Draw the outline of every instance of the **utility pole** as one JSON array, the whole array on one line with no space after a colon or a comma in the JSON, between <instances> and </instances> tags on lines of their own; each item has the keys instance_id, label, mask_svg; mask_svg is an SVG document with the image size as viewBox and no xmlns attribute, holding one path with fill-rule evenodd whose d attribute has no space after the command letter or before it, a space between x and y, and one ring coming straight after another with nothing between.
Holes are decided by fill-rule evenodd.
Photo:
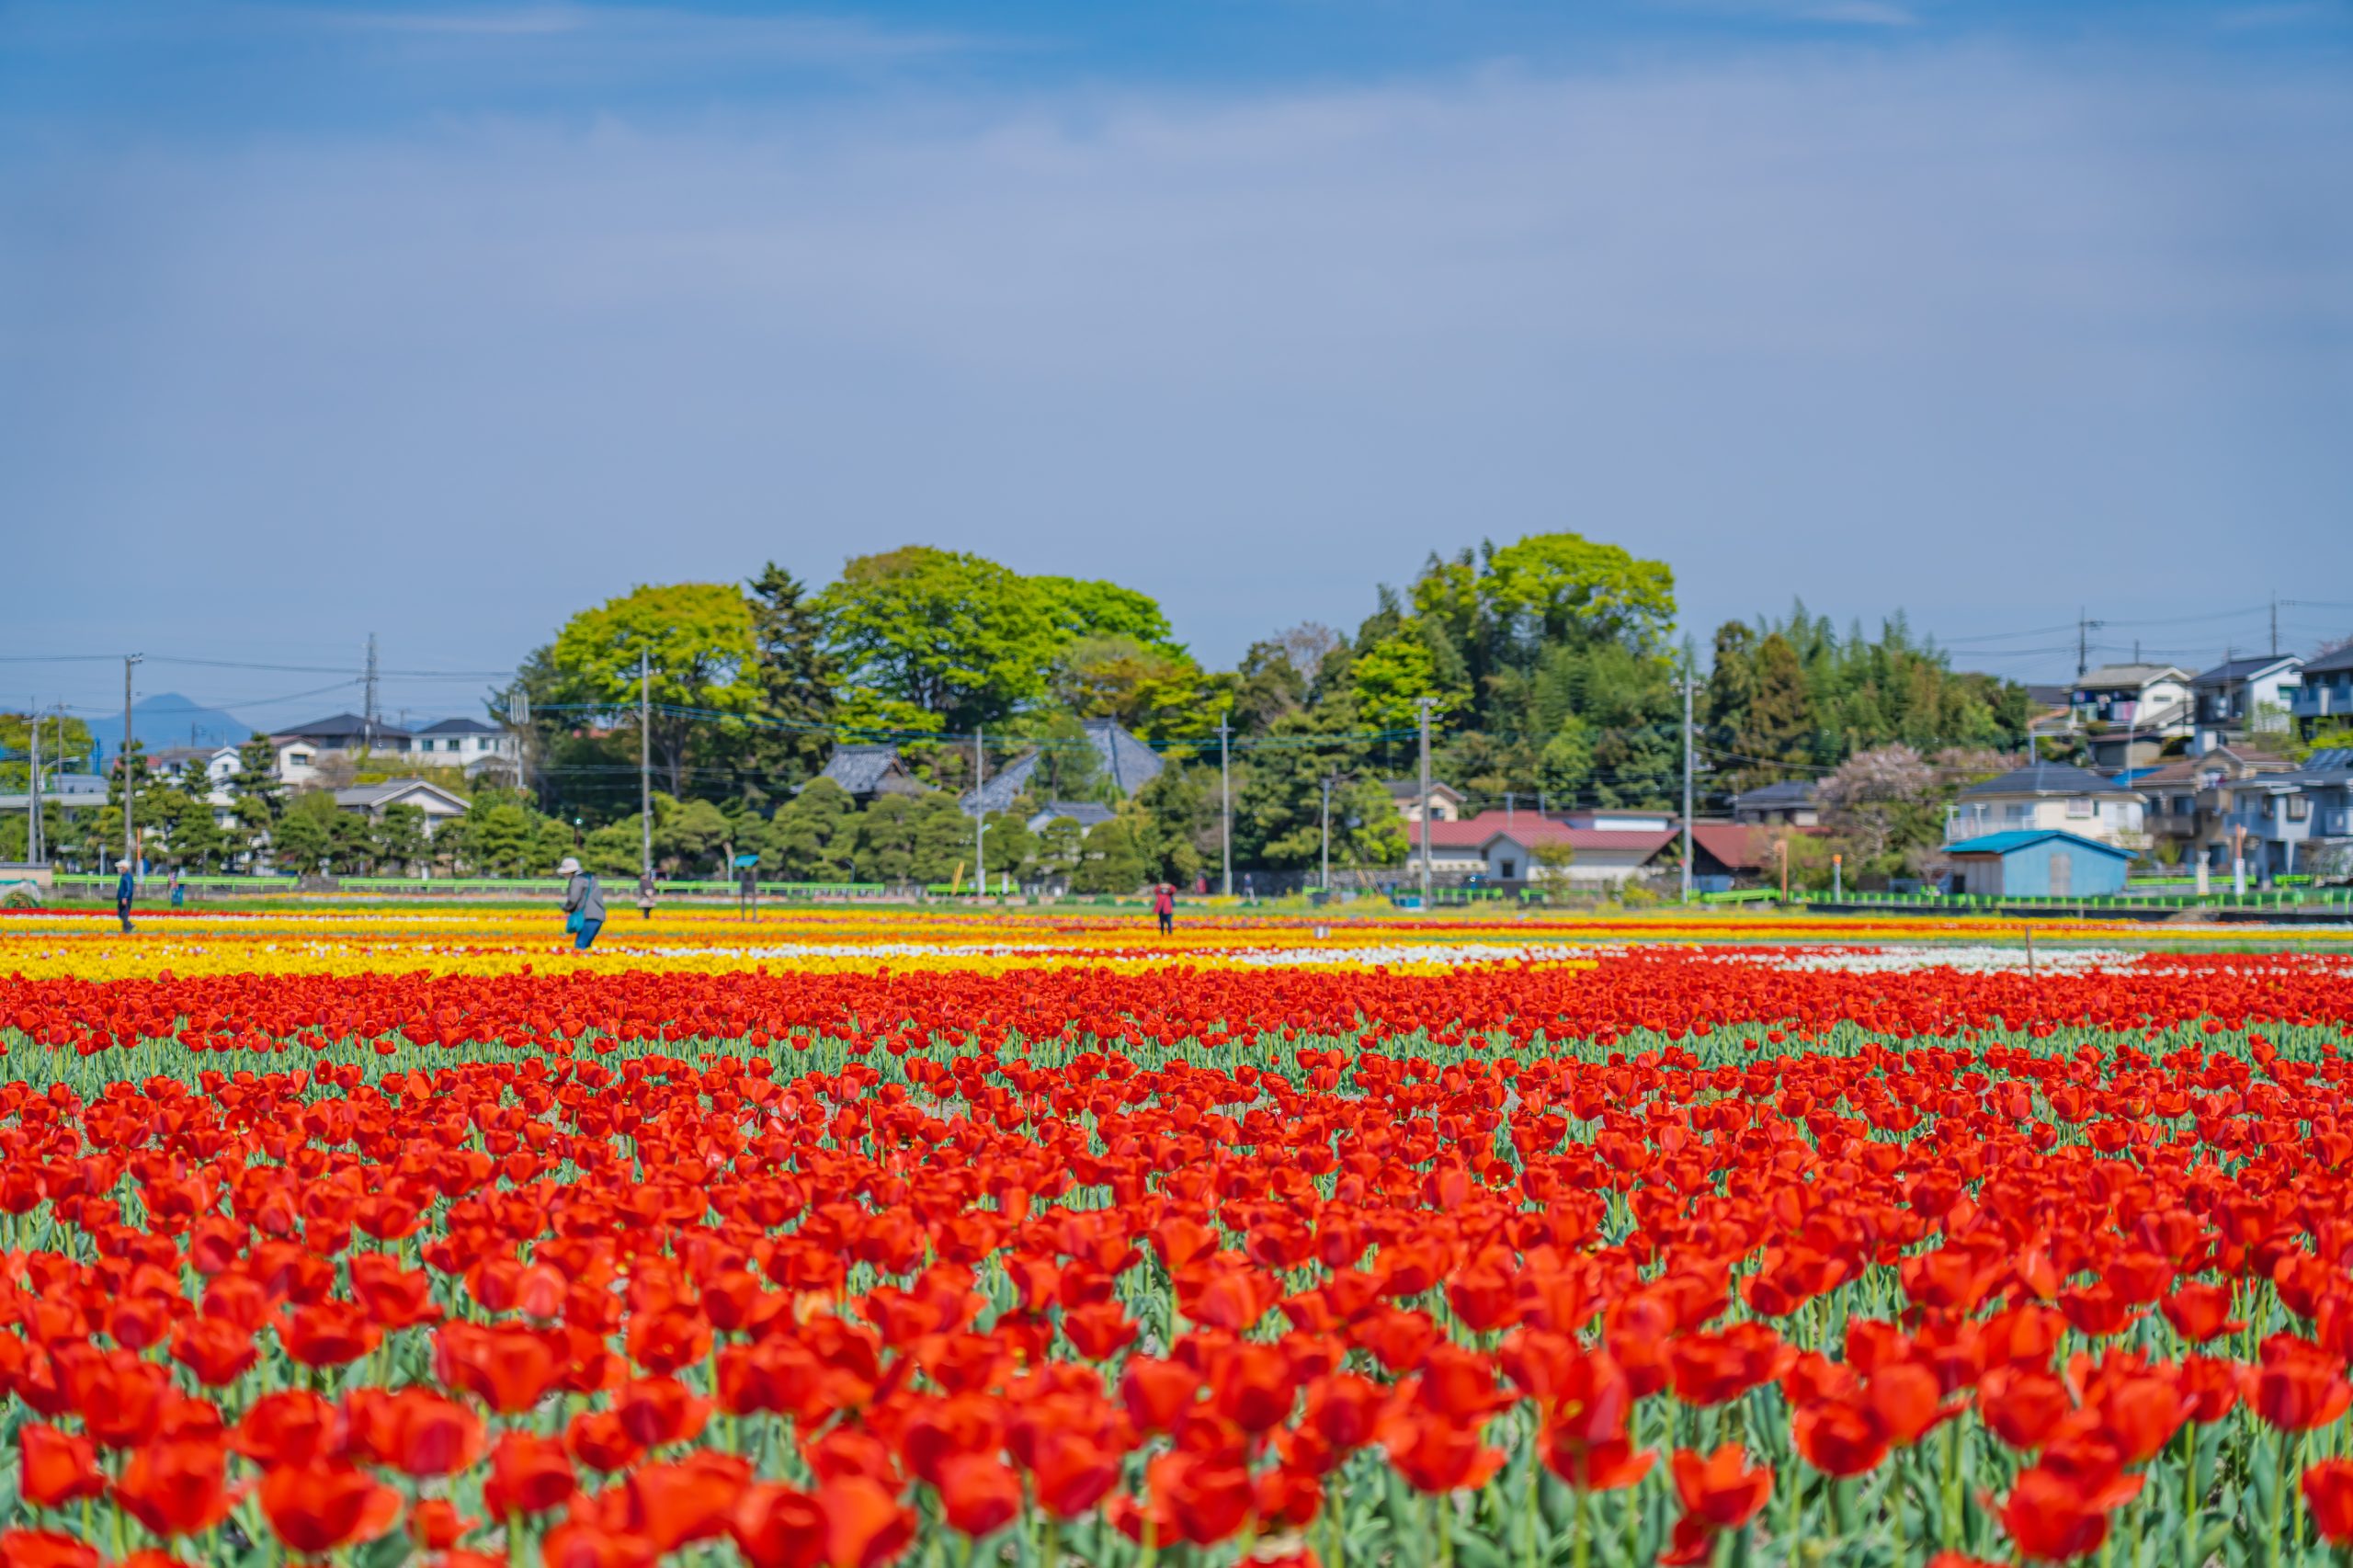
<instances>
[{"instance_id":1,"label":"utility pole","mask_svg":"<svg viewBox=\"0 0 2353 1568\"><path fill-rule=\"evenodd\" d=\"M1327 775L1322 781L1322 832L1321 886L1327 895L1330 891L1329 867L1331 793L1334 782L1333 776Z\"/></svg>"},{"instance_id":2,"label":"utility pole","mask_svg":"<svg viewBox=\"0 0 2353 1568\"><path fill-rule=\"evenodd\" d=\"M1221 818L1222 866L1221 896L1231 898L1233 891L1231 829L1232 812L1230 777L1229 722L1226 715L1222 714L1220 723L1222 806Z\"/></svg>"},{"instance_id":3,"label":"utility pole","mask_svg":"<svg viewBox=\"0 0 2353 1568\"><path fill-rule=\"evenodd\" d=\"M652 890L650 756L650 656L647 650L641 648L641 733L642 900L650 899Z\"/></svg>"},{"instance_id":4,"label":"utility pole","mask_svg":"<svg viewBox=\"0 0 2353 1568\"><path fill-rule=\"evenodd\" d=\"M124 817L124 858L136 876L138 869L133 821L135 815L133 779L131 768L132 738L132 669L144 656L134 653L125 657L125 682L123 743L119 765L121 772Z\"/></svg>"},{"instance_id":5,"label":"utility pole","mask_svg":"<svg viewBox=\"0 0 2353 1568\"><path fill-rule=\"evenodd\" d=\"M1692 819L1694 807L1693 718L1693 673L1687 658L1683 685L1683 832L1681 885L1681 901L1688 904L1693 897L1693 838Z\"/></svg>"},{"instance_id":6,"label":"utility pole","mask_svg":"<svg viewBox=\"0 0 2353 1568\"><path fill-rule=\"evenodd\" d=\"M372 751L374 734L379 723L378 695L378 653L376 633L369 633L366 659L363 720L363 753Z\"/></svg>"},{"instance_id":7,"label":"utility pole","mask_svg":"<svg viewBox=\"0 0 2353 1568\"><path fill-rule=\"evenodd\" d=\"M977 908L979 900L985 892L984 835L986 830L984 796L983 790L985 780L985 766L983 728L976 722L974 736L975 899Z\"/></svg>"},{"instance_id":8,"label":"utility pole","mask_svg":"<svg viewBox=\"0 0 2353 1568\"><path fill-rule=\"evenodd\" d=\"M1431 894L1430 813L1431 810L1430 722L1434 698L1425 695L1416 699L1419 715L1418 772L1421 854L1420 883L1422 904L1427 910Z\"/></svg>"},{"instance_id":9,"label":"utility pole","mask_svg":"<svg viewBox=\"0 0 2353 1568\"><path fill-rule=\"evenodd\" d=\"M2269 609L2270 641L2270 656L2276 659L2279 655L2279 601L2275 592L2271 598Z\"/></svg>"},{"instance_id":10,"label":"utility pole","mask_svg":"<svg viewBox=\"0 0 2353 1568\"><path fill-rule=\"evenodd\" d=\"M43 848L41 840L40 758L40 718L37 706L32 706L29 731L29 744L28 858L29 863L37 866L43 863Z\"/></svg>"}]
</instances>

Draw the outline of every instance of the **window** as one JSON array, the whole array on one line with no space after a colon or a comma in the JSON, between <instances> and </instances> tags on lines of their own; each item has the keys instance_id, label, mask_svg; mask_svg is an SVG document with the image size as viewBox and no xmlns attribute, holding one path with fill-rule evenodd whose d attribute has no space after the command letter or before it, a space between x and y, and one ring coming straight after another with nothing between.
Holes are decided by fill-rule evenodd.
<instances>
[{"instance_id":1,"label":"window","mask_svg":"<svg viewBox=\"0 0 2353 1568\"><path fill-rule=\"evenodd\" d=\"M2170 813L2176 816L2184 816L2189 814L2192 804L2191 799L2187 795L2174 795L2170 801Z\"/></svg>"},{"instance_id":2,"label":"window","mask_svg":"<svg viewBox=\"0 0 2353 1568\"><path fill-rule=\"evenodd\" d=\"M1518 864L1513 858L1504 858L1499 863L1499 874L1501 879L1507 881L1516 879L1518 874Z\"/></svg>"},{"instance_id":3,"label":"window","mask_svg":"<svg viewBox=\"0 0 2353 1568\"><path fill-rule=\"evenodd\" d=\"M2077 798L2068 801L2066 813L2069 818L2090 818L2096 814L2096 803L2088 798Z\"/></svg>"},{"instance_id":4,"label":"window","mask_svg":"<svg viewBox=\"0 0 2353 1568\"><path fill-rule=\"evenodd\" d=\"M2311 802L2307 796L2300 794L2285 797L2286 818L2290 821L2304 821L2309 819Z\"/></svg>"}]
</instances>

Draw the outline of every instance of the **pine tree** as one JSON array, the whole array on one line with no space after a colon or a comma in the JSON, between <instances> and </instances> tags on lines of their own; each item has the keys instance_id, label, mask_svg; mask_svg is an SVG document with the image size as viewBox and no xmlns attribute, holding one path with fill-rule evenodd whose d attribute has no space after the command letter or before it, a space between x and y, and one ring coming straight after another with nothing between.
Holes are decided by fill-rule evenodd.
<instances>
[{"instance_id":1,"label":"pine tree","mask_svg":"<svg viewBox=\"0 0 2353 1568\"><path fill-rule=\"evenodd\" d=\"M1754 694L1732 750L1739 756L1743 770L1756 783L1781 777L1808 758L1817 725L1804 672L1796 649L1778 632L1766 637L1756 652Z\"/></svg>"}]
</instances>

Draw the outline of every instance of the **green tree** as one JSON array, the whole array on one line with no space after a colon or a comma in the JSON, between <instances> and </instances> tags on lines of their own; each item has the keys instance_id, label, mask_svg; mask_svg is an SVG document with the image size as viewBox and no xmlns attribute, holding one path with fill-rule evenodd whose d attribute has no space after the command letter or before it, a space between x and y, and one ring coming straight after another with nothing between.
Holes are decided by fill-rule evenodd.
<instances>
[{"instance_id":1,"label":"green tree","mask_svg":"<svg viewBox=\"0 0 2353 1568\"><path fill-rule=\"evenodd\" d=\"M1749 710L1756 694L1756 635L1745 622L1728 621L1719 627L1714 635L1711 665L1699 707L1704 740L1713 755L1736 753L1740 735L1747 724Z\"/></svg>"},{"instance_id":2,"label":"green tree","mask_svg":"<svg viewBox=\"0 0 2353 1568\"><path fill-rule=\"evenodd\" d=\"M779 808L761 838L762 853L785 880L837 882L852 875L858 842L858 811L854 798L834 780L821 777L811 780L797 795Z\"/></svg>"},{"instance_id":3,"label":"green tree","mask_svg":"<svg viewBox=\"0 0 2353 1568\"><path fill-rule=\"evenodd\" d=\"M1456 706L1453 697L1439 687L1437 661L1426 641L1407 629L1360 650L1350 669L1356 710L1365 723L1378 731L1402 732L1414 729L1419 724L1419 699L1437 698L1432 722L1440 721Z\"/></svg>"},{"instance_id":4,"label":"green tree","mask_svg":"<svg viewBox=\"0 0 2353 1568\"><path fill-rule=\"evenodd\" d=\"M1131 836L1146 879L1191 886L1206 868L1216 863L1219 826L1218 775L1213 765L1172 762L1137 793L1132 801Z\"/></svg>"},{"instance_id":5,"label":"green tree","mask_svg":"<svg viewBox=\"0 0 2353 1568\"><path fill-rule=\"evenodd\" d=\"M44 715L40 718L40 751L45 778L70 769L76 759L87 759L92 748L90 729L82 720ZM0 791L17 793L28 790L34 716L19 712L0 714Z\"/></svg>"},{"instance_id":6,"label":"green tree","mask_svg":"<svg viewBox=\"0 0 2353 1568\"><path fill-rule=\"evenodd\" d=\"M1034 859L1037 875L1045 880L1068 879L1074 875L1083 858L1083 833L1074 818L1061 816L1050 820L1040 829Z\"/></svg>"},{"instance_id":7,"label":"green tree","mask_svg":"<svg viewBox=\"0 0 2353 1568\"><path fill-rule=\"evenodd\" d=\"M331 860L335 843L335 824L339 815L332 792L319 789L293 794L272 831L272 856L279 869L308 875L316 873L324 863Z\"/></svg>"},{"instance_id":8,"label":"green tree","mask_svg":"<svg viewBox=\"0 0 2353 1568\"><path fill-rule=\"evenodd\" d=\"M1089 829L1082 841L1080 863L1072 880L1073 892L1091 895L1124 895L1135 892L1146 881L1146 870L1131 822L1120 816Z\"/></svg>"},{"instance_id":9,"label":"green tree","mask_svg":"<svg viewBox=\"0 0 2353 1568\"><path fill-rule=\"evenodd\" d=\"M1529 536L1495 551L1487 562L1485 595L1500 618L1524 618L1546 642L1618 641L1645 651L1655 646L1672 627L1675 612L1673 573L1665 562L1640 560L1620 546L1592 542L1573 531Z\"/></svg>"},{"instance_id":10,"label":"green tree","mask_svg":"<svg viewBox=\"0 0 2353 1568\"><path fill-rule=\"evenodd\" d=\"M549 659L562 689L633 726L639 705L641 654L650 660L651 738L674 797L686 794L691 749L699 730L712 720L758 714L767 696L761 678L752 607L740 591L725 585L685 584L642 587L574 616L559 634Z\"/></svg>"},{"instance_id":11,"label":"green tree","mask_svg":"<svg viewBox=\"0 0 2353 1568\"><path fill-rule=\"evenodd\" d=\"M759 715L768 725L747 732L746 761L780 794L821 769L833 743L825 728L833 722L837 672L825 649L825 628L812 594L792 574L770 562L748 585L761 706Z\"/></svg>"},{"instance_id":12,"label":"green tree","mask_svg":"<svg viewBox=\"0 0 2353 1568\"><path fill-rule=\"evenodd\" d=\"M1780 777L1810 759L1816 724L1803 669L1795 648L1778 632L1767 636L1757 646L1755 663L1755 690L1744 723L1735 734L1733 749L1745 778L1758 782Z\"/></svg>"},{"instance_id":13,"label":"green tree","mask_svg":"<svg viewBox=\"0 0 2353 1568\"><path fill-rule=\"evenodd\" d=\"M969 881L972 870L972 824L950 793L935 791L920 796L886 795L877 799L861 815L858 829L858 869L860 880L895 883L930 883L949 881L961 861Z\"/></svg>"},{"instance_id":14,"label":"green tree","mask_svg":"<svg viewBox=\"0 0 2353 1568\"><path fill-rule=\"evenodd\" d=\"M931 715L954 731L1001 721L1016 709L1043 698L1052 664L1065 638L1047 597L1028 579L983 557L910 545L884 554L852 558L837 582L822 591L814 602L828 629L828 649L853 690Z\"/></svg>"},{"instance_id":15,"label":"green tree","mask_svg":"<svg viewBox=\"0 0 2353 1568\"><path fill-rule=\"evenodd\" d=\"M1176 642L1162 608L1150 596L1108 582L1047 575L1028 578L1056 636L1065 643L1099 636L1121 638L1160 652L1184 656L1184 649Z\"/></svg>"},{"instance_id":16,"label":"green tree","mask_svg":"<svg viewBox=\"0 0 2353 1568\"><path fill-rule=\"evenodd\" d=\"M1120 633L1084 635L1068 645L1062 655L1054 681L1056 698L1079 717L1110 717L1147 739L1195 739L1214 731L1217 705L1204 701L1208 679L1188 655Z\"/></svg>"},{"instance_id":17,"label":"green tree","mask_svg":"<svg viewBox=\"0 0 2353 1568\"><path fill-rule=\"evenodd\" d=\"M228 835L222 830L200 768L191 765L180 787L160 792L156 802L172 859L199 871L210 869L219 864L229 847Z\"/></svg>"},{"instance_id":18,"label":"green tree","mask_svg":"<svg viewBox=\"0 0 2353 1568\"><path fill-rule=\"evenodd\" d=\"M400 801L388 805L372 824L371 855L375 864L387 875L406 875L413 866L427 858L430 850L426 815L422 808L409 802Z\"/></svg>"}]
</instances>

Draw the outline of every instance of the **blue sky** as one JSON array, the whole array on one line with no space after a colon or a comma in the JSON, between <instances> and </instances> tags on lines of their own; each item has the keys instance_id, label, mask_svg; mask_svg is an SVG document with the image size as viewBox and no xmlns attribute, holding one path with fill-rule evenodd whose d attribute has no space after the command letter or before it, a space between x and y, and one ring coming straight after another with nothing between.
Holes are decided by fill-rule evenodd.
<instances>
[{"instance_id":1,"label":"blue sky","mask_svg":"<svg viewBox=\"0 0 2353 1568\"><path fill-rule=\"evenodd\" d=\"M771 556L822 582L851 553L924 540L1150 589L1209 660L1302 619L1348 626L1430 551L1564 526L1673 562L1690 627L1806 600L1842 619L1904 608L1979 665L2032 677L2073 669L2055 628L2086 606L2115 650L2197 663L2267 637L2273 594L2290 647L2353 631L2346 517L2353 450L2353 3L1995 5L1956 0L1309 0L835 6L0 2L0 515L40 593L0 625L0 657L141 648L256 663L348 665L373 630L392 669L505 668L575 608L641 582L745 574ZM323 676L157 665L141 687L301 719ZM119 700L119 672L0 663L0 699ZM439 711L472 684L402 677L387 700Z\"/></svg>"}]
</instances>

